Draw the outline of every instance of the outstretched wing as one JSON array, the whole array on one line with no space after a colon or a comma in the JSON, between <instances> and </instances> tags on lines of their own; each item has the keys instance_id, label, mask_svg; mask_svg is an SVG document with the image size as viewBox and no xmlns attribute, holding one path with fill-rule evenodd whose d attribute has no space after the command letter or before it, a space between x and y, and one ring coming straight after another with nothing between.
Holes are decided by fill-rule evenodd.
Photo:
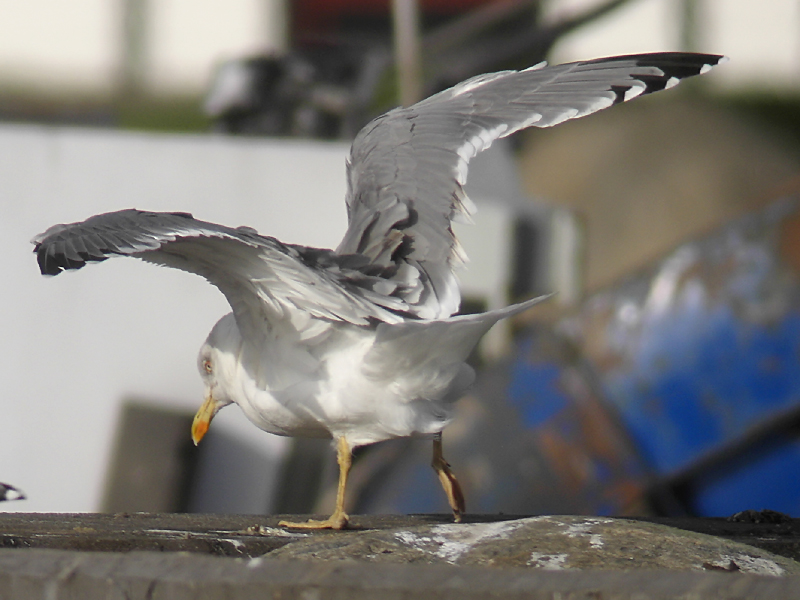
<instances>
[{"instance_id":1,"label":"outstretched wing","mask_svg":"<svg viewBox=\"0 0 800 600\"><path fill-rule=\"evenodd\" d=\"M242 331L256 331L278 320L296 318L306 314L325 319L363 325L374 321L401 322L405 304L386 293L386 280L371 277L349 267L346 259L328 251L283 244L276 239L260 235L250 228L231 228L194 219L191 214L146 212L131 209L94 216L80 223L53 226L33 239L41 272L53 276L67 269L78 269L93 261L101 261L116 255L127 255L201 275L221 290L230 304Z\"/></svg>"},{"instance_id":2,"label":"outstretched wing","mask_svg":"<svg viewBox=\"0 0 800 600\"><path fill-rule=\"evenodd\" d=\"M456 312L461 300L453 270L464 259L451 228L451 222L472 213L472 205L464 192L468 163L476 154L489 147L494 140L530 126L547 127L595 112L635 97L674 86L681 79L704 73L725 58L711 54L662 53L615 57L546 67L544 63L522 71L507 71L477 76L412 106L391 111L368 124L355 139L348 164L348 205L349 227L337 251L341 254L360 254L367 257L374 271L403 284L399 294L411 307L412 313L421 318L443 318Z\"/></svg>"}]
</instances>

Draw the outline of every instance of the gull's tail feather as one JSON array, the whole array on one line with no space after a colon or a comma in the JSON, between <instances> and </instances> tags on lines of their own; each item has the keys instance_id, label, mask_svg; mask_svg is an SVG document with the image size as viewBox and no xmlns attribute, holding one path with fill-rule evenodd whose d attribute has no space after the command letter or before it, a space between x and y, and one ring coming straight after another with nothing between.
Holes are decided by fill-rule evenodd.
<instances>
[{"instance_id":1,"label":"gull's tail feather","mask_svg":"<svg viewBox=\"0 0 800 600\"><path fill-rule=\"evenodd\" d=\"M410 321L394 324L380 323L373 347L365 359L365 368L368 372L377 374L386 372L407 374L424 373L432 379L432 394L445 379L448 385L458 374L462 365L484 334L499 321L520 313L549 298L552 295L544 295L524 302L488 312L450 317L446 319L426 321Z\"/></svg>"}]
</instances>

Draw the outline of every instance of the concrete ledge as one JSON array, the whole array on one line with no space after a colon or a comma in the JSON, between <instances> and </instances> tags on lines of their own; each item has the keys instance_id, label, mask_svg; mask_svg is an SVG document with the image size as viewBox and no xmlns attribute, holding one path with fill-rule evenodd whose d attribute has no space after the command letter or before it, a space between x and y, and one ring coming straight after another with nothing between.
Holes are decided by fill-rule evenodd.
<instances>
[{"instance_id":1,"label":"concrete ledge","mask_svg":"<svg viewBox=\"0 0 800 600\"><path fill-rule=\"evenodd\" d=\"M722 519L659 519L661 524L641 520L567 516L516 519L493 515L469 515L465 524L453 525L448 515L400 515L356 516L351 531L296 532L276 527L280 516L123 513L117 514L26 514L0 513L0 600L43 598L48 600L223 599L277 598L311 600L330 598L356 600L371 598L469 599L476 598L586 600L703 598L748 600L794 598L800 589L800 564L791 559L798 554L798 521L774 523L731 523ZM763 549L764 544L780 552L775 555Z\"/></svg>"},{"instance_id":2,"label":"concrete ledge","mask_svg":"<svg viewBox=\"0 0 800 600\"><path fill-rule=\"evenodd\" d=\"M277 523L282 519L295 521L307 519L308 515L229 515L205 514L137 513L98 514L91 513L0 513L0 548L41 548L83 551L104 551L125 552L140 550L196 552L237 557L263 555L304 537L279 528ZM760 522L733 522L720 518L653 518L627 520L656 523L683 530L701 533L757 547L785 557L800 560L800 518L778 523ZM352 520L353 529L383 531L422 526L453 523L450 515L355 515ZM508 515L470 515L465 516L465 523L486 523L506 521L519 517ZM339 536L339 532L311 532L312 537Z\"/></svg>"},{"instance_id":3,"label":"concrete ledge","mask_svg":"<svg viewBox=\"0 0 800 600\"><path fill-rule=\"evenodd\" d=\"M284 561L261 558L230 558L191 554L144 552L118 553L79 553L67 551L33 550L0 550L0 597L4 600L43 598L65 600L125 599L172 600L243 600L271 598L312 600L329 598L342 600L428 598L462 600L490 598L548 600L598 600L654 600L682 598L713 598L719 600L771 600L794 597L800 587L800 577L777 578L735 574L646 571L614 572L606 571L552 572L536 570L446 566L367 564L348 562L326 562Z\"/></svg>"}]
</instances>

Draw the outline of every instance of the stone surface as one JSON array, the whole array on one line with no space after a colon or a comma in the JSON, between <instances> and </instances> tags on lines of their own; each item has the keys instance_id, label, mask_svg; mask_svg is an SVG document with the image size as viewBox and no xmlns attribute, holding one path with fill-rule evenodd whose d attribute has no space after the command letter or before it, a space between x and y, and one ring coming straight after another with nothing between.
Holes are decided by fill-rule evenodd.
<instances>
[{"instance_id":1,"label":"stone surface","mask_svg":"<svg viewBox=\"0 0 800 600\"><path fill-rule=\"evenodd\" d=\"M620 570L649 569L700 571L729 571L773 576L800 575L800 563L751 546L707 535L685 531L662 525L621 519L569 516L550 517L546 516L487 523L426 525L385 531L342 532L334 536L313 536L293 541L271 552L269 558L283 558L321 560L355 560L386 563L476 565L496 567L525 567L549 570L602 569Z\"/></svg>"},{"instance_id":2,"label":"stone surface","mask_svg":"<svg viewBox=\"0 0 800 600\"><path fill-rule=\"evenodd\" d=\"M720 519L667 520L686 529L638 520L589 517L531 517L518 519L494 515L468 515L464 524L454 525L446 515L402 515L354 516L350 531L296 532L276 527L280 518L302 519L296 516L145 514L24 514L0 513L0 600L47 598L91 600L97 599L198 600L224 597L231 600L340 598L349 600L409 598L466 600L483 598L568 600L652 600L708 598L738 600L790 598L800 590L798 563L758 548L726 539L722 535L774 546L795 556L798 536L796 520L778 523L733 523ZM718 533L714 537L685 530L691 528Z\"/></svg>"},{"instance_id":3,"label":"stone surface","mask_svg":"<svg viewBox=\"0 0 800 600\"><path fill-rule=\"evenodd\" d=\"M329 599L354 600L380 599L459 600L501 598L505 600L661 600L713 598L717 600L771 600L797 597L800 579L793 577L765 577L739 574L656 571L585 571L556 572L537 569L498 569L444 565L407 565L317 561L283 561L264 558L231 558L182 553L135 552L119 553L27 549L23 550L0 550L0 597L4 600L29 600L35 598L57 598L61 600L209 600L223 598L227 600L251 600L269 598L308 600Z\"/></svg>"},{"instance_id":4,"label":"stone surface","mask_svg":"<svg viewBox=\"0 0 800 600\"><path fill-rule=\"evenodd\" d=\"M178 551L240 557L260 556L287 546L310 549L328 544L331 548L362 544L378 544L372 537L385 538L383 543L400 544L402 540L391 536L398 532L411 532L407 534L429 538L435 527L446 526L441 531L448 531L452 522L450 515L357 515L352 518L353 530L344 532L319 531L313 532L288 531L276 525L283 518L295 521L309 517L297 515L269 515L159 514L141 513L91 514L0 513L0 548L43 548L82 551L104 551L127 552L139 550ZM647 530L650 523L659 522L668 537L683 535L680 530L703 533L720 542L733 541L750 545L795 560L800 559L800 519L777 522L733 522L723 519L663 518L658 520L616 519L607 528L618 536L625 531ZM546 547L529 549L544 555L563 554L553 548L559 537L557 523L570 523L574 528L577 517L534 517L539 520L537 541ZM504 515L466 515L464 525L452 527L452 532L476 536L474 525L493 524L484 531L502 531L502 523L518 518ZM629 547L620 541L620 555L624 557L634 553L622 549ZM419 562L433 561L412 549ZM555 533L547 534L546 527L555 528ZM656 543L660 536L653 534L651 542ZM571 539L562 532L561 538Z\"/></svg>"}]
</instances>

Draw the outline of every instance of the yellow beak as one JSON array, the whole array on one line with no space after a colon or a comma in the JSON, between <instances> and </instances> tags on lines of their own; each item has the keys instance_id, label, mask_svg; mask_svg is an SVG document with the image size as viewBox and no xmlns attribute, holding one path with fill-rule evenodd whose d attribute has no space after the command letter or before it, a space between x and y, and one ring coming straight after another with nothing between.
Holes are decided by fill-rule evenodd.
<instances>
[{"instance_id":1,"label":"yellow beak","mask_svg":"<svg viewBox=\"0 0 800 600\"><path fill-rule=\"evenodd\" d=\"M219 409L219 407L210 394L209 394L200 408L195 415L192 426L192 440L196 446L207 433L211 421Z\"/></svg>"}]
</instances>

